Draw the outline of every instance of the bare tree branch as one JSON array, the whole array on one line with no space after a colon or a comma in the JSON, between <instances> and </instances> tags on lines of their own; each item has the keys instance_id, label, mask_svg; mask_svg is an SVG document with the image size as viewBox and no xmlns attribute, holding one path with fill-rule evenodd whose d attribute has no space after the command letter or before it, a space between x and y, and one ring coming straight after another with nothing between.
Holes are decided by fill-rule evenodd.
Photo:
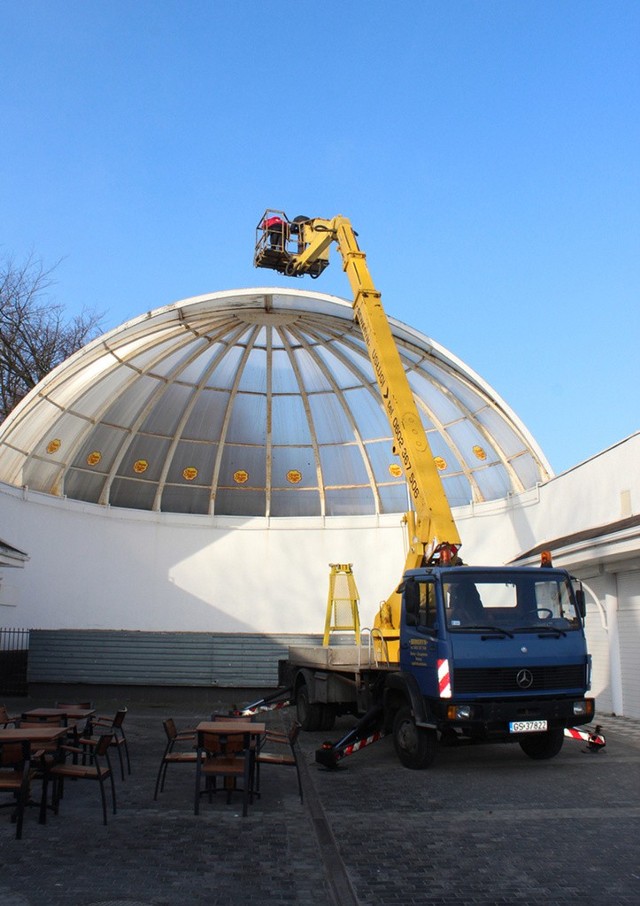
<instances>
[{"instance_id":1,"label":"bare tree branch","mask_svg":"<svg viewBox=\"0 0 640 906\"><path fill-rule=\"evenodd\" d=\"M52 275L59 262L46 270L41 261L30 254L23 263L18 264L11 258L0 259L0 423L26 394L55 367L100 333L103 315L87 308L69 319L65 319L63 306L50 298L49 291L54 282Z\"/></svg>"}]
</instances>

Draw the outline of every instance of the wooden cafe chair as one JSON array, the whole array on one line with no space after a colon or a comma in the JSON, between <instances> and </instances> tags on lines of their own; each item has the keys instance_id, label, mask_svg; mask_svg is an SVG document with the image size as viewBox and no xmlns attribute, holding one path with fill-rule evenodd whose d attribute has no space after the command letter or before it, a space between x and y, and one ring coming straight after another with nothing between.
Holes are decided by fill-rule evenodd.
<instances>
[{"instance_id":1,"label":"wooden cafe chair","mask_svg":"<svg viewBox=\"0 0 640 906\"><path fill-rule=\"evenodd\" d=\"M109 779L111 788L112 812L116 815L116 796L114 780L108 750L112 743L113 735L108 733L99 737L92 753L92 759L90 764L83 764L79 762L59 761L49 765L44 774L43 785L43 803L46 803L47 789L48 784L52 783L52 804L54 813L58 814L60 801L63 795L65 779L72 779L76 781L89 780L98 782L100 789L103 817L103 824L107 825L107 809L105 785L105 781ZM62 754L80 755L84 752L81 748L72 746L60 746Z\"/></svg>"},{"instance_id":2,"label":"wooden cafe chair","mask_svg":"<svg viewBox=\"0 0 640 906\"><path fill-rule=\"evenodd\" d=\"M251 773L253 753L251 749L249 733L232 733L223 735L209 731L197 731L197 742L194 814L198 815L201 795L208 795L210 802L213 794L217 791L217 778L223 778L223 789L227 794L227 801L230 802L232 793L238 789L237 781L242 780L241 790L243 797L243 817L247 817L252 785Z\"/></svg>"},{"instance_id":3,"label":"wooden cafe chair","mask_svg":"<svg viewBox=\"0 0 640 906\"><path fill-rule=\"evenodd\" d=\"M0 726L5 728L19 720L19 715L10 715L5 705L0 705Z\"/></svg>"},{"instance_id":4,"label":"wooden cafe chair","mask_svg":"<svg viewBox=\"0 0 640 906\"><path fill-rule=\"evenodd\" d=\"M124 749L127 767L127 773L131 775L131 767L127 740L123 725L127 713L127 707L118 710L113 718L106 716L98 716L88 718L85 730L78 741L79 745L84 747L89 756L97 744L103 732L108 732L112 740L111 745L117 749L120 765L122 781L125 780L124 762L122 751Z\"/></svg>"},{"instance_id":5,"label":"wooden cafe chair","mask_svg":"<svg viewBox=\"0 0 640 906\"><path fill-rule=\"evenodd\" d=\"M260 765L268 765L284 767L295 767L297 778L300 798L303 802L303 792L297 755L296 746L301 727L301 725L295 720L287 733L281 733L274 731L267 731L263 745L258 751L256 757L256 791L259 796L260 784ZM272 744L276 744L276 750L273 749Z\"/></svg>"},{"instance_id":6,"label":"wooden cafe chair","mask_svg":"<svg viewBox=\"0 0 640 906\"><path fill-rule=\"evenodd\" d=\"M11 799L7 802L0 803L0 807L13 808L12 820L16 823L16 839L21 839L22 834L24 811L29 801L30 785L34 775L31 760L31 743L27 740L21 740L16 742L6 742L0 741L0 794L10 793Z\"/></svg>"},{"instance_id":7,"label":"wooden cafe chair","mask_svg":"<svg viewBox=\"0 0 640 906\"><path fill-rule=\"evenodd\" d=\"M192 729L178 731L173 718L167 718L163 723L167 741L159 768L155 787L154 800L156 800L159 792L164 790L167 769L170 764L188 764L195 765L198 756L195 747L197 739L196 731ZM191 747L187 750L175 747L185 743Z\"/></svg>"}]
</instances>

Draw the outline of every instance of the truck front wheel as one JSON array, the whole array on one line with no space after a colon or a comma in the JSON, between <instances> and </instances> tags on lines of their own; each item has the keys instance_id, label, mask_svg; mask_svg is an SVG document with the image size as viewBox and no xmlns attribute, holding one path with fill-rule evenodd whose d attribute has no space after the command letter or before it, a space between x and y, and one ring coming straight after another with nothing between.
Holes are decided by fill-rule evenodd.
<instances>
[{"instance_id":1,"label":"truck front wheel","mask_svg":"<svg viewBox=\"0 0 640 906\"><path fill-rule=\"evenodd\" d=\"M393 724L393 734L395 751L401 763L406 767L412 769L423 769L429 767L435 758L437 746L437 736L435 730L427 729L416 726L410 707L406 706L399 709L395 716Z\"/></svg>"},{"instance_id":2,"label":"truck front wheel","mask_svg":"<svg viewBox=\"0 0 640 906\"><path fill-rule=\"evenodd\" d=\"M549 759L557 755L561 750L564 740L564 732L562 728L549 730L543 733L535 734L528 737L524 737L519 740L520 747L525 754L532 759L539 760Z\"/></svg>"},{"instance_id":3,"label":"truck front wheel","mask_svg":"<svg viewBox=\"0 0 640 906\"><path fill-rule=\"evenodd\" d=\"M297 719L303 731L316 731L321 729L322 717L322 712L320 704L311 704L309 700L309 693L306 684L299 685L296 695L296 703Z\"/></svg>"}]
</instances>

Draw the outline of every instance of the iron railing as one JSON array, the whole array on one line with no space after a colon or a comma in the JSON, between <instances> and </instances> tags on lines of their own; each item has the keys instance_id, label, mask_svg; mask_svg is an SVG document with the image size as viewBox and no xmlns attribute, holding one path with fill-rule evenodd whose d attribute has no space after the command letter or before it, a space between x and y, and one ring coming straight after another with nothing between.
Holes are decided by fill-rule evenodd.
<instances>
[{"instance_id":1,"label":"iron railing","mask_svg":"<svg viewBox=\"0 0 640 906\"><path fill-rule=\"evenodd\" d=\"M28 693L27 673L30 631L28 629L0 628L0 694L20 696Z\"/></svg>"}]
</instances>

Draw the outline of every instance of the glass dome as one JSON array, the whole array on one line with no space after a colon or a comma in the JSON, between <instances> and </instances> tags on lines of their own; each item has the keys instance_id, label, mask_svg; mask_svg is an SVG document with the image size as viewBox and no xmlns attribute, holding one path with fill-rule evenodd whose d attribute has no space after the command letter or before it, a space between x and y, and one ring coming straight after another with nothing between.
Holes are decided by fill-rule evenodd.
<instances>
[{"instance_id":1,"label":"glass dome","mask_svg":"<svg viewBox=\"0 0 640 906\"><path fill-rule=\"evenodd\" d=\"M370 362L350 303L329 295L276 288L229 291L188 299L141 316L96 339L57 368L34 389L0 426L0 481L102 505L178 513L269 517L355 515L403 512L408 508L407 494ZM528 431L492 389L457 358L422 333L389 319L451 506L495 499L528 489L552 475L550 467Z\"/></svg>"}]
</instances>

